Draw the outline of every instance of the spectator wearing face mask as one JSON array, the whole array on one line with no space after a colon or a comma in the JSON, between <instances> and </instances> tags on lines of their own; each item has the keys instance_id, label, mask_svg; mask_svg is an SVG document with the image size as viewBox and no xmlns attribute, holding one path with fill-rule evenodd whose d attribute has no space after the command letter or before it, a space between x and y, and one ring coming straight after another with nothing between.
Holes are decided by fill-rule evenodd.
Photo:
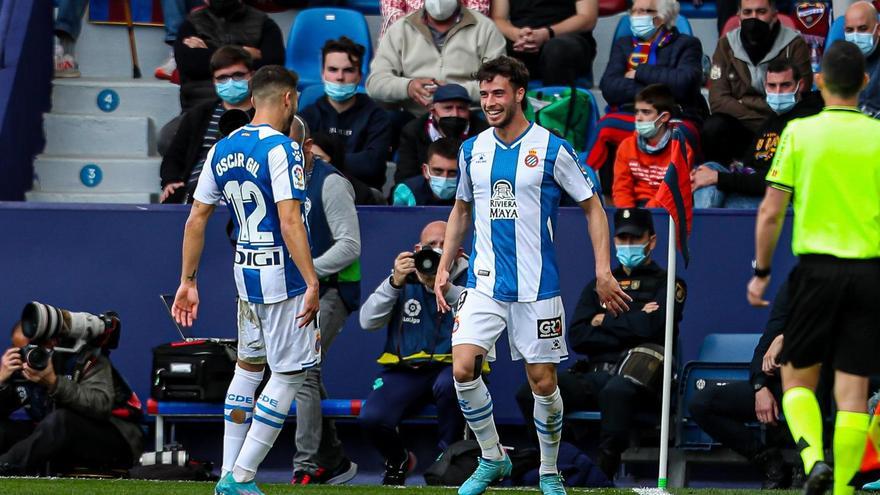
<instances>
[{"instance_id":1,"label":"spectator wearing face mask","mask_svg":"<svg viewBox=\"0 0 880 495\"><path fill-rule=\"evenodd\" d=\"M760 127L752 144L741 161L735 162L727 167L715 162L708 162L696 168L691 175L695 208L757 208L764 196L766 185L765 178L775 155L781 132L791 120L817 114L822 110L824 103L820 93L809 89L795 65L785 58L769 63L765 82L766 100L773 112Z\"/></svg>"},{"instance_id":2,"label":"spectator wearing face mask","mask_svg":"<svg viewBox=\"0 0 880 495\"><path fill-rule=\"evenodd\" d=\"M789 59L802 75L807 88L812 86L812 73L809 47L797 31L780 25L774 0L740 0L738 15L741 21L741 26L720 39L714 54L710 75L709 102L712 114L703 124L702 147L705 158L725 166L742 156L748 148L760 126L774 112L767 103L764 86L768 66L774 60Z\"/></svg>"},{"instance_id":3,"label":"spectator wearing face mask","mask_svg":"<svg viewBox=\"0 0 880 495\"><path fill-rule=\"evenodd\" d=\"M381 189L385 181L386 164L391 142L391 124L387 113L375 103L371 97L357 91L363 77L361 69L365 48L344 36L336 40L327 40L322 49L322 73L325 95L301 111L301 115L314 133L323 132L338 136L345 145L345 166L347 175L354 177L377 189Z\"/></svg>"},{"instance_id":4,"label":"spectator wearing face mask","mask_svg":"<svg viewBox=\"0 0 880 495\"><path fill-rule=\"evenodd\" d=\"M211 58L211 67L215 91L215 99L197 105L184 114L168 149L163 157L160 170L162 192L160 198L161 203L191 203L194 190L209 150L221 136L219 123L222 116L226 111L233 109L252 112L252 105L248 85L253 72L253 61L247 50L237 46L224 46L217 50Z\"/></svg>"},{"instance_id":5,"label":"spectator wearing face mask","mask_svg":"<svg viewBox=\"0 0 880 495\"><path fill-rule=\"evenodd\" d=\"M429 112L422 117L411 120L402 128L395 180L399 183L408 178L417 176L421 173L423 164L427 162L427 151L430 144L442 138L446 137L462 141L485 130L488 126L484 120L469 110L470 99L466 89L459 84L448 84L439 87L435 93Z\"/></svg>"},{"instance_id":6,"label":"spectator wearing face mask","mask_svg":"<svg viewBox=\"0 0 880 495\"><path fill-rule=\"evenodd\" d=\"M460 141L445 137L433 142L428 147L426 162L422 166L422 175L410 178L399 184L395 188L392 195L392 204L399 206L450 206L454 204L458 178L458 169L457 158Z\"/></svg>"},{"instance_id":7,"label":"spectator wearing face mask","mask_svg":"<svg viewBox=\"0 0 880 495\"><path fill-rule=\"evenodd\" d=\"M874 118L880 118L880 52L877 48L880 31L878 27L878 13L874 5L866 1L858 1L849 6L845 14L845 40L855 44L865 56L866 66L866 71L870 78L867 86L859 96L859 107L862 112Z\"/></svg>"},{"instance_id":8,"label":"spectator wearing face mask","mask_svg":"<svg viewBox=\"0 0 880 495\"><path fill-rule=\"evenodd\" d=\"M669 167L672 162L681 159L678 153L673 154L673 148L669 144L674 138L674 133L681 132L670 123L671 115L675 107L675 101L669 88L663 85L650 85L637 94L635 100L635 133L623 141L617 151L614 167L614 179L612 191L612 197L615 208L658 207L655 197ZM687 169L690 169L694 159L690 145L686 144Z\"/></svg>"},{"instance_id":9,"label":"spectator wearing face mask","mask_svg":"<svg viewBox=\"0 0 880 495\"><path fill-rule=\"evenodd\" d=\"M380 12L382 19L379 36L380 40L388 28L400 19L424 7L426 0L380 0ZM485 16L489 16L490 8L490 0L464 0L462 3L464 7L479 12ZM431 0L435 2L438 0Z\"/></svg>"}]
</instances>

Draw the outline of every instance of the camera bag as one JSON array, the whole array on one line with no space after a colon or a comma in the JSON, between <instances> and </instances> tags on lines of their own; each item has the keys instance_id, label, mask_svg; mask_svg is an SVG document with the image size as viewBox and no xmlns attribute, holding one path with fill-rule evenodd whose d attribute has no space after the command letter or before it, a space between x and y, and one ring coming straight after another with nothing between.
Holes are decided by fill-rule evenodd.
<instances>
[{"instance_id":1,"label":"camera bag","mask_svg":"<svg viewBox=\"0 0 880 495\"><path fill-rule=\"evenodd\" d=\"M223 401L229 384L233 376L236 359L236 340L198 339L163 344L153 348L151 395L154 399L170 401L215 402Z\"/></svg>"}]
</instances>

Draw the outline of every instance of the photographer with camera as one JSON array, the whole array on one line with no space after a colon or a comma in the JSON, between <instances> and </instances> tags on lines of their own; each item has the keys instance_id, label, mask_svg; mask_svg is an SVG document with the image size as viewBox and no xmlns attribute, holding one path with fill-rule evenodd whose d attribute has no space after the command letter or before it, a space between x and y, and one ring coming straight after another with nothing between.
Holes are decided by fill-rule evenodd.
<instances>
[{"instance_id":1,"label":"photographer with camera","mask_svg":"<svg viewBox=\"0 0 880 495\"><path fill-rule=\"evenodd\" d=\"M73 467L100 470L130 468L141 455L143 435L139 422L141 416L140 401L111 364L108 355L118 344L120 324L116 314L97 315L70 312L32 301L24 308L21 322L13 330L12 347L6 350L0 359L0 423L0 477L44 472L51 461L53 473ZM9 415L19 408L24 408L31 421L9 421Z\"/></svg>"},{"instance_id":2,"label":"photographer with camera","mask_svg":"<svg viewBox=\"0 0 880 495\"><path fill-rule=\"evenodd\" d=\"M428 403L436 404L438 411L439 447L441 451L462 437L464 424L456 396L451 369L451 336L454 329L453 314L438 312L433 287L446 232L446 221L434 221L424 228L414 252L402 252L395 259L391 276L383 281L360 309L360 325L367 330L375 330L387 325L386 341L384 351L377 361L385 367L376 379L359 417L359 421L367 436L385 460L384 485L403 485L407 474L415 467L415 456L406 449L397 428L404 417L417 413ZM466 255L459 253L449 271L451 282L443 288L445 300L452 305L464 291L468 265Z\"/></svg>"}]
</instances>

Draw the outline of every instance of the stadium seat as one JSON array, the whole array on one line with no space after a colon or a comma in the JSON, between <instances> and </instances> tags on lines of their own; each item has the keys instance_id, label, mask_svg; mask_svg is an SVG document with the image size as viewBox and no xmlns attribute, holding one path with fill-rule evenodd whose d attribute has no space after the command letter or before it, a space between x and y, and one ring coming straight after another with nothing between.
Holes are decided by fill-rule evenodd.
<instances>
[{"instance_id":1,"label":"stadium seat","mask_svg":"<svg viewBox=\"0 0 880 495\"><path fill-rule=\"evenodd\" d=\"M599 116L599 110L594 95L587 89L578 86L576 89L586 94L590 102L590 107L584 144L584 149L590 149L590 146L596 138L597 128L597 123ZM532 87L530 82L529 91L541 91L545 93L553 93L557 94L569 89L567 86L562 86Z\"/></svg>"},{"instance_id":2,"label":"stadium seat","mask_svg":"<svg viewBox=\"0 0 880 495\"><path fill-rule=\"evenodd\" d=\"M706 336L701 346L697 361L692 361L686 364L683 371L679 394L679 417L677 438L679 446L685 449L707 450L718 444L710 436L703 432L691 417L688 407L695 393L701 390L711 381L718 382L748 380L750 363L756 346L760 338L760 334L727 333L727 334L714 333Z\"/></svg>"},{"instance_id":3,"label":"stadium seat","mask_svg":"<svg viewBox=\"0 0 880 495\"><path fill-rule=\"evenodd\" d=\"M345 7L355 10L366 16L371 15L376 16L380 15L380 4L379 0L345 0Z\"/></svg>"},{"instance_id":4,"label":"stadium seat","mask_svg":"<svg viewBox=\"0 0 880 495\"><path fill-rule=\"evenodd\" d=\"M689 1L687 2L680 2L680 15L689 18L693 18L708 19L717 18L717 9L715 1L705 2L698 6Z\"/></svg>"},{"instance_id":5,"label":"stadium seat","mask_svg":"<svg viewBox=\"0 0 880 495\"><path fill-rule=\"evenodd\" d=\"M616 40L622 37L632 36L629 16L622 16L618 22L613 39ZM687 18L680 14L679 14L676 20L676 26L682 34L693 35L693 30Z\"/></svg>"},{"instance_id":6,"label":"stadium seat","mask_svg":"<svg viewBox=\"0 0 880 495\"><path fill-rule=\"evenodd\" d=\"M726 21L719 36L720 37L725 36L730 31L740 26L740 20L738 16L734 15ZM778 13L778 18L781 24L792 29L797 30L796 22L788 14Z\"/></svg>"},{"instance_id":7,"label":"stadium seat","mask_svg":"<svg viewBox=\"0 0 880 495\"><path fill-rule=\"evenodd\" d=\"M610 16L627 10L627 2L624 0L599 0L599 4L598 6L599 12L599 16L602 17Z\"/></svg>"},{"instance_id":8,"label":"stadium seat","mask_svg":"<svg viewBox=\"0 0 880 495\"><path fill-rule=\"evenodd\" d=\"M372 46L369 29L363 14L354 10L338 8L311 8L303 10L298 13L290 30L286 52L286 67L297 72L299 76L299 88L302 89L322 82L321 73L321 48L327 40L345 35L366 48L362 64L363 82L367 77L372 56Z\"/></svg>"}]
</instances>

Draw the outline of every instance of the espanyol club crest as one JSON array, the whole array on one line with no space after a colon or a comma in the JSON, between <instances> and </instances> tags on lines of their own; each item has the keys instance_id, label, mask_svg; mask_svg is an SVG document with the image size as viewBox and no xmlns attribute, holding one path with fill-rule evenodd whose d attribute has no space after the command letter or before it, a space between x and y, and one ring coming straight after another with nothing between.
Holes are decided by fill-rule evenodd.
<instances>
[{"instance_id":1,"label":"espanyol club crest","mask_svg":"<svg viewBox=\"0 0 880 495\"><path fill-rule=\"evenodd\" d=\"M530 150L524 159L524 163L528 168L532 168L536 167L539 163L539 159L537 155L537 150Z\"/></svg>"}]
</instances>

